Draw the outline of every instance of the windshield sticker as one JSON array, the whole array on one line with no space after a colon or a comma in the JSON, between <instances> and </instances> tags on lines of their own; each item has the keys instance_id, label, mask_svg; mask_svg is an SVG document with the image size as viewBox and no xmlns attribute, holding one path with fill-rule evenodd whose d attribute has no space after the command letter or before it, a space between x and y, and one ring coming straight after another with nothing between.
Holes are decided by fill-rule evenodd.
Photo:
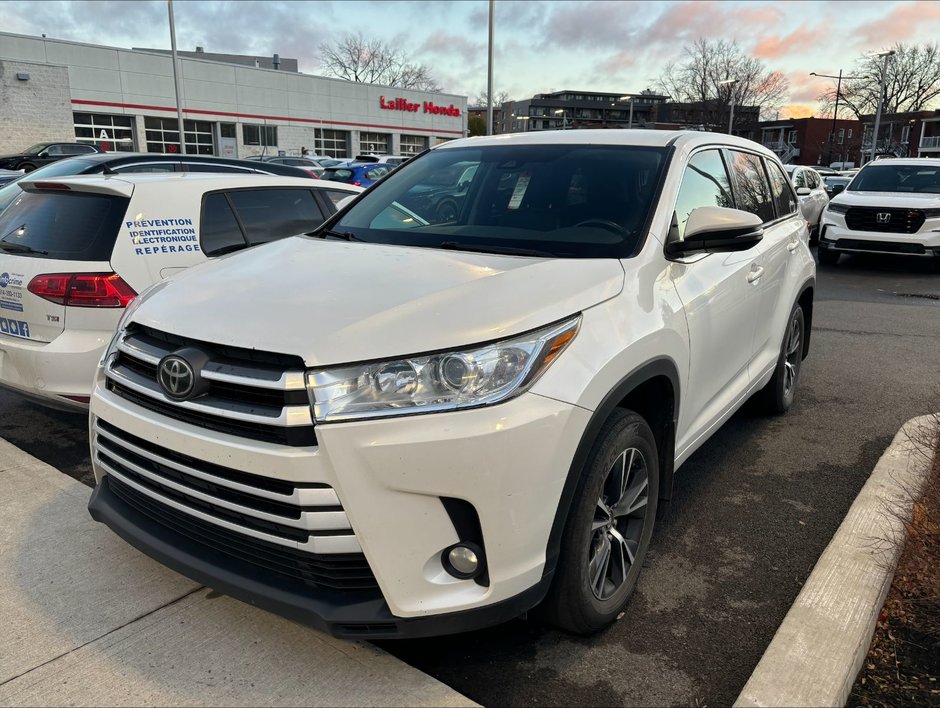
<instances>
[{"instance_id":1,"label":"windshield sticker","mask_svg":"<svg viewBox=\"0 0 940 708\"><path fill-rule=\"evenodd\" d=\"M172 219L152 219L146 220L140 219L124 222L130 237L135 246L135 255L154 255L166 253L200 252L197 235L191 218L174 218Z\"/></svg>"},{"instance_id":2,"label":"windshield sticker","mask_svg":"<svg viewBox=\"0 0 940 708\"><path fill-rule=\"evenodd\" d=\"M24 277L22 274L4 272L0 274L0 309L5 310L19 312L23 312L23 295L22 288Z\"/></svg>"},{"instance_id":3,"label":"windshield sticker","mask_svg":"<svg viewBox=\"0 0 940 708\"><path fill-rule=\"evenodd\" d=\"M0 333L22 338L30 338L29 326L27 322L9 319L0 316Z\"/></svg>"},{"instance_id":4,"label":"windshield sticker","mask_svg":"<svg viewBox=\"0 0 940 708\"><path fill-rule=\"evenodd\" d=\"M507 209L514 210L519 208L523 199L531 178L529 173L525 172L520 175L516 184L512 195L507 206Z\"/></svg>"}]
</instances>

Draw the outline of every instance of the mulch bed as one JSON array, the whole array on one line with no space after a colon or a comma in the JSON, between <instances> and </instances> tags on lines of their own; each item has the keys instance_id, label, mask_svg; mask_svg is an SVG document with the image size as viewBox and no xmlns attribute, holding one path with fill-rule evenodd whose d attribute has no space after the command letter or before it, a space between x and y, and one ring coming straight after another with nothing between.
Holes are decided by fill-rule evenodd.
<instances>
[{"instance_id":1,"label":"mulch bed","mask_svg":"<svg viewBox=\"0 0 940 708\"><path fill-rule=\"evenodd\" d=\"M908 536L884 607L880 615L869 653L849 697L848 706L940 706L940 451L934 456L932 472L921 499L915 504L913 518L908 525Z\"/></svg>"}]
</instances>

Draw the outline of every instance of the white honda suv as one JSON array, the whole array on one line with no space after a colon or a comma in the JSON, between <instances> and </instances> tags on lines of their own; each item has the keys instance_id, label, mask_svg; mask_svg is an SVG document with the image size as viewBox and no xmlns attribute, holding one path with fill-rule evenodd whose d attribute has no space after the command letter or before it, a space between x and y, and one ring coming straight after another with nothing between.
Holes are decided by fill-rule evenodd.
<instances>
[{"instance_id":1,"label":"white honda suv","mask_svg":"<svg viewBox=\"0 0 940 708\"><path fill-rule=\"evenodd\" d=\"M815 272L796 196L776 156L753 142L725 135L653 131L568 131L457 140L406 162L311 235L286 239L187 270L132 302L98 370L89 420L96 480L89 512L133 545L179 571L222 592L343 636L406 637L467 630L513 618L539 604L558 626L577 633L595 632L617 618L636 584L661 502L670 498L675 470L755 392L774 413L790 408L809 343ZM445 214L428 194L476 165Z\"/></svg>"},{"instance_id":2,"label":"white honda suv","mask_svg":"<svg viewBox=\"0 0 940 708\"><path fill-rule=\"evenodd\" d=\"M921 159L886 159L873 162L862 168L843 192L833 199L824 212L818 254L820 264L835 265L843 253L892 254L932 260L935 265L940 266L940 159Z\"/></svg>"}]
</instances>

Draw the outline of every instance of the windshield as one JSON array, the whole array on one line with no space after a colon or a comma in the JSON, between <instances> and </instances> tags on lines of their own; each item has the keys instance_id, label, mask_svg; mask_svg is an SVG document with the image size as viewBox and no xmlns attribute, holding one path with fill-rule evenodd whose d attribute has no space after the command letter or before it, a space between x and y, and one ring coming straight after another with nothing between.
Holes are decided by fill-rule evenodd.
<instances>
[{"instance_id":1,"label":"windshield","mask_svg":"<svg viewBox=\"0 0 940 708\"><path fill-rule=\"evenodd\" d=\"M28 178L32 180L81 174L88 168L94 166L94 162L77 158L68 158L50 164L28 173ZM0 212L10 205L22 192L17 183L21 177L0 188Z\"/></svg>"},{"instance_id":2,"label":"windshield","mask_svg":"<svg viewBox=\"0 0 940 708\"><path fill-rule=\"evenodd\" d=\"M667 149L626 146L549 145L498 145L434 150L417 159L410 160L371 189L331 229L364 241L403 245L499 252L530 252L553 257L624 257L632 255L641 239L664 171Z\"/></svg>"},{"instance_id":3,"label":"windshield","mask_svg":"<svg viewBox=\"0 0 940 708\"><path fill-rule=\"evenodd\" d=\"M848 191L875 192L918 193L940 193L940 166L930 165L872 165L866 167L857 174L848 187Z\"/></svg>"},{"instance_id":4,"label":"windshield","mask_svg":"<svg viewBox=\"0 0 940 708\"><path fill-rule=\"evenodd\" d=\"M29 155L34 155L39 153L50 144L45 143L41 143L32 146L25 150L22 154Z\"/></svg>"}]
</instances>

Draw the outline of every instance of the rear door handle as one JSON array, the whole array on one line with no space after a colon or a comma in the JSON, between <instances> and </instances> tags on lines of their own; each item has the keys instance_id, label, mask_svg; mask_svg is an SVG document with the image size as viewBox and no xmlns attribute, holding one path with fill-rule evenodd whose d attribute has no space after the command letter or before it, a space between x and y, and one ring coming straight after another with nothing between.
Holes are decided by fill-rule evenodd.
<instances>
[{"instance_id":1,"label":"rear door handle","mask_svg":"<svg viewBox=\"0 0 940 708\"><path fill-rule=\"evenodd\" d=\"M761 266L755 266L747 275L747 283L754 283L759 280L762 276L764 272L764 268Z\"/></svg>"},{"instance_id":2,"label":"rear door handle","mask_svg":"<svg viewBox=\"0 0 940 708\"><path fill-rule=\"evenodd\" d=\"M799 246L799 242L797 241L792 241L787 244L787 249L790 253L794 253L797 250Z\"/></svg>"}]
</instances>

